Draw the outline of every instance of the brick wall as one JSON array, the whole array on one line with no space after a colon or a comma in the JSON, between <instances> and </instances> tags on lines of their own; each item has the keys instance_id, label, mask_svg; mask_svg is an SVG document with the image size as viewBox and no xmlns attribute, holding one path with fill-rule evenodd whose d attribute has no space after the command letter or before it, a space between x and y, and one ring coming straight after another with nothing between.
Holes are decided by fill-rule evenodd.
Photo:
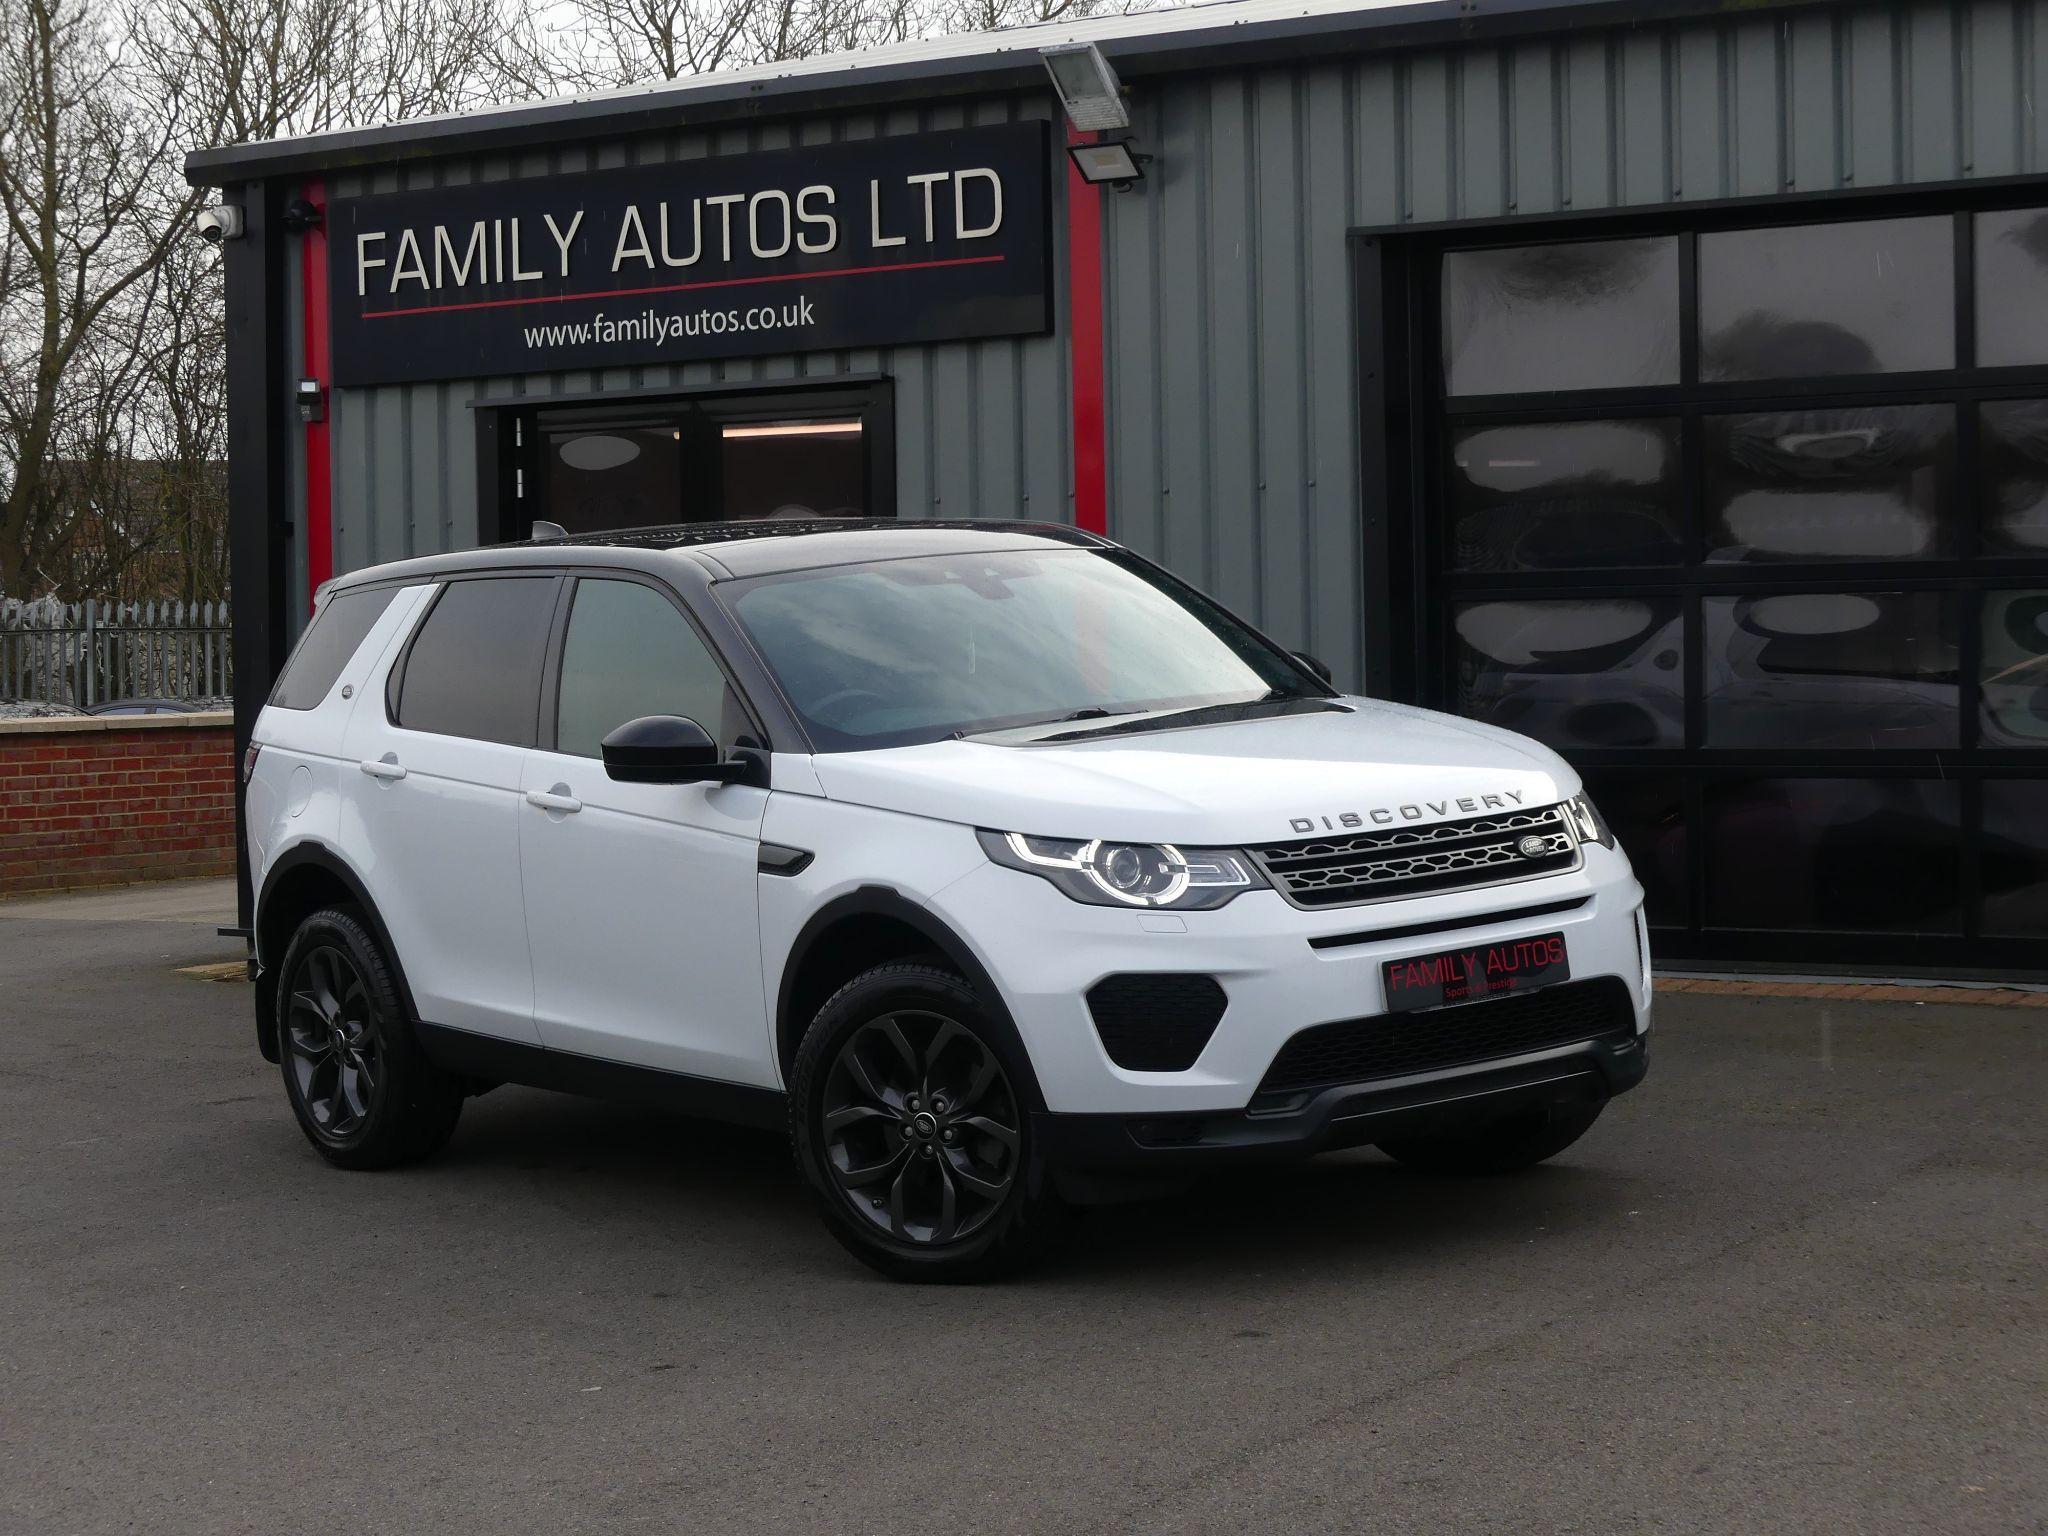
<instances>
[{"instance_id":1,"label":"brick wall","mask_svg":"<svg viewBox=\"0 0 2048 1536\"><path fill-rule=\"evenodd\" d=\"M181 877L232 875L234 868L234 799L236 774L231 715L214 713L178 716L72 718L0 721L0 896Z\"/></svg>"}]
</instances>

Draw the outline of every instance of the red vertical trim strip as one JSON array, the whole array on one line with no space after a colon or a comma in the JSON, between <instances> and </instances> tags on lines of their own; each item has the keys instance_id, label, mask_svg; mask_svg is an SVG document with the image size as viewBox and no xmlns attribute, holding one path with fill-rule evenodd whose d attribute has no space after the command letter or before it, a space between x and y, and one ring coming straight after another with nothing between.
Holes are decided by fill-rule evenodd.
<instances>
[{"instance_id":1,"label":"red vertical trim strip","mask_svg":"<svg viewBox=\"0 0 2048 1536\"><path fill-rule=\"evenodd\" d=\"M324 181L305 183L300 196L322 212L321 224L300 236L303 337L301 378L314 380L321 388L323 405L330 403L331 390L328 250L324 219L326 203ZM333 574L331 452L327 409L322 409L321 419L305 425L305 516L308 575L308 612L314 594Z\"/></svg>"},{"instance_id":2,"label":"red vertical trim strip","mask_svg":"<svg viewBox=\"0 0 2048 1536\"><path fill-rule=\"evenodd\" d=\"M1069 328L1072 376L1073 456L1075 483L1075 522L1079 528L1096 533L1107 533L1105 370L1101 190L1083 179L1068 156L1067 177ZM1068 128L1069 145L1092 143L1097 135Z\"/></svg>"}]
</instances>

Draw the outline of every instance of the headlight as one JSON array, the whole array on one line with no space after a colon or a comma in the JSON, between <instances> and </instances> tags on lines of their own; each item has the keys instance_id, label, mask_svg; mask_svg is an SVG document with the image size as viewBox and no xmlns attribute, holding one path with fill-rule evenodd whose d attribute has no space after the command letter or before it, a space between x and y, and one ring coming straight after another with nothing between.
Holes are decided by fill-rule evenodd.
<instances>
[{"instance_id":1,"label":"headlight","mask_svg":"<svg viewBox=\"0 0 2048 1536\"><path fill-rule=\"evenodd\" d=\"M1615 845L1614 836L1589 797L1582 792L1564 803L1563 807L1567 820L1580 843L1592 842L1612 849Z\"/></svg>"},{"instance_id":2,"label":"headlight","mask_svg":"<svg viewBox=\"0 0 2048 1536\"><path fill-rule=\"evenodd\" d=\"M1089 904L1141 908L1208 909L1224 905L1242 891L1267 884L1247 857L1234 851L1086 840L1058 839L983 830L976 834L992 861L1049 880L1072 899Z\"/></svg>"}]
</instances>

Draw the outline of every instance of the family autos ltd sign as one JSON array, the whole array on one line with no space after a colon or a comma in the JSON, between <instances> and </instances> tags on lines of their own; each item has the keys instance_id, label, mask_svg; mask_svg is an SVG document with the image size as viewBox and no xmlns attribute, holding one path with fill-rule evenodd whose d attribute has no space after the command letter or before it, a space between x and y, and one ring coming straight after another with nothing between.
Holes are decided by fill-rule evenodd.
<instances>
[{"instance_id":1,"label":"family autos ltd sign","mask_svg":"<svg viewBox=\"0 0 2048 1536\"><path fill-rule=\"evenodd\" d=\"M1049 331L1047 134L1044 123L1030 122L745 155L333 200L326 215L334 383L347 386L619 366Z\"/></svg>"}]
</instances>

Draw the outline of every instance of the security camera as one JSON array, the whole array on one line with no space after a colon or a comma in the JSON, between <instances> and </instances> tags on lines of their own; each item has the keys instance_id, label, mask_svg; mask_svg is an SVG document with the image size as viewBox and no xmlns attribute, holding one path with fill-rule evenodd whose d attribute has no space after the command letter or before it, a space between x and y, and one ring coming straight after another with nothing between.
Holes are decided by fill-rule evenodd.
<instances>
[{"instance_id":1,"label":"security camera","mask_svg":"<svg viewBox=\"0 0 2048 1536\"><path fill-rule=\"evenodd\" d=\"M246 232L243 210L236 206L223 204L207 208L197 216L196 224L199 235L213 245L227 240L240 238Z\"/></svg>"}]
</instances>

